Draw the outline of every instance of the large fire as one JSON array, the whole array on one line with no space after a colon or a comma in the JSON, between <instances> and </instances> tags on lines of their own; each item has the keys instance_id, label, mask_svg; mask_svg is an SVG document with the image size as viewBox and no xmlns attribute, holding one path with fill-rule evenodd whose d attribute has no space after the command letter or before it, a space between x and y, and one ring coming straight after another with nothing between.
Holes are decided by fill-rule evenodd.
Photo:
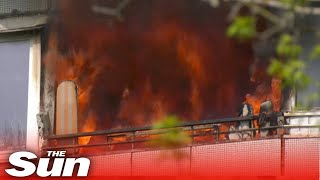
<instances>
[{"instance_id":1,"label":"large fire","mask_svg":"<svg viewBox=\"0 0 320 180\"><path fill-rule=\"evenodd\" d=\"M106 129L149 125L154 121L172 113L187 121L196 121L204 119L231 116L235 116L238 108L243 101L253 104L255 113L258 114L260 103L268 99L273 101L277 110L279 110L280 92L280 81L275 79L257 83L250 81L249 67L254 62L250 44L242 44L240 48L236 43L226 38L225 33L227 23L225 19L227 11L223 8L214 9L207 4L197 0L151 0L132 1L123 12L123 21L118 21L92 11L92 6L100 1L60 1L58 8L58 14L51 19L49 44L45 59L46 64L54 72L58 83L64 80L72 80L76 82L79 88L79 131L84 132ZM79 139L79 144L86 144L90 142L90 136ZM249 91L252 95L246 95Z\"/></svg>"}]
</instances>

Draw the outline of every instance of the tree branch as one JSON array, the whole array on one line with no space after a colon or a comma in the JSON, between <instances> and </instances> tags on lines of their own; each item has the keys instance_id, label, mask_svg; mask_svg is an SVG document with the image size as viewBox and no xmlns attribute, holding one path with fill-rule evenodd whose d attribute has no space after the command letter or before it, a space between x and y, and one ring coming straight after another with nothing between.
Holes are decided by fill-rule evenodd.
<instances>
[{"instance_id":1,"label":"tree branch","mask_svg":"<svg viewBox=\"0 0 320 180\"><path fill-rule=\"evenodd\" d=\"M124 0L120 2L116 8L104 7L98 5L94 5L93 4L92 9L94 12L106 15L113 16L117 18L119 19L117 20L122 20L122 15L121 13L124 8L132 1L130 0Z\"/></svg>"},{"instance_id":2,"label":"tree branch","mask_svg":"<svg viewBox=\"0 0 320 180\"><path fill-rule=\"evenodd\" d=\"M279 9L288 10L290 9L290 6L286 5L287 4L282 3L278 0L222 0L220 1L229 2L233 2L250 3L254 3L259 5L266 6ZM320 15L320 8L312 7L308 7L296 6L294 10L296 13L310 15Z\"/></svg>"}]
</instances>

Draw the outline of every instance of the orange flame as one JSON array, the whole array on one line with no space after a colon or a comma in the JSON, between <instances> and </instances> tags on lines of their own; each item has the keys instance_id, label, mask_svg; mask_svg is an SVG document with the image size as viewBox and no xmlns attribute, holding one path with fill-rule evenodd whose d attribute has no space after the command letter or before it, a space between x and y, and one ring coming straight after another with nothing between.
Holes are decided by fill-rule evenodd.
<instances>
[{"instance_id":1,"label":"orange flame","mask_svg":"<svg viewBox=\"0 0 320 180\"><path fill-rule=\"evenodd\" d=\"M238 106L243 100L243 96L251 90L249 67L252 62L251 46L244 45L239 47L225 37L226 26L225 22L221 17L227 16L224 11L216 10L201 6L195 9L193 3L186 3L186 1L179 1L157 0L147 6L141 1L135 1L128 8L123 22L111 22L92 12L91 8L93 1L79 1L72 0L60 2L58 21L53 22L49 42L49 47L45 57L46 65L58 83L64 80L73 80L79 86L79 132L88 132L105 129L130 127L135 126L145 126L169 114L174 114L185 120L198 120L226 116L235 116ZM280 96L280 81L275 79L270 83L265 83L258 86L255 94L246 96L246 101L254 105L254 113L258 115L260 103L267 99L272 100L275 106L275 110L279 110ZM79 138L79 144L87 144L95 139L90 137ZM168 4L173 4L167 12L162 10ZM146 16L152 10L152 16Z\"/></svg>"},{"instance_id":2,"label":"orange flame","mask_svg":"<svg viewBox=\"0 0 320 180\"><path fill-rule=\"evenodd\" d=\"M81 129L81 132L94 132L96 129L96 120L93 114L91 112L90 114L84 125ZM88 136L84 137L79 137L78 141L79 145L84 145L88 144L91 138L91 136Z\"/></svg>"},{"instance_id":3,"label":"orange flame","mask_svg":"<svg viewBox=\"0 0 320 180\"><path fill-rule=\"evenodd\" d=\"M268 87L268 85L264 84L259 85L254 95L247 94L246 97L246 102L252 105L254 110L254 114L257 115L258 115L260 111L260 107L261 103L267 100L269 100L273 103L274 109L274 111L279 111L280 109L281 88L281 80L277 79L278 78L273 78L271 82L271 91Z\"/></svg>"}]
</instances>

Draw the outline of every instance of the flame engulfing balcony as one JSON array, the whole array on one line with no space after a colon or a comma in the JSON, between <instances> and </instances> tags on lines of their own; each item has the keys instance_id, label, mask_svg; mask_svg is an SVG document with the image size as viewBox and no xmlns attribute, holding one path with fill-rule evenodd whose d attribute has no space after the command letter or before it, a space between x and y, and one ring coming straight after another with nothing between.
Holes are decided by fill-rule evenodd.
<instances>
[{"instance_id":1,"label":"flame engulfing balcony","mask_svg":"<svg viewBox=\"0 0 320 180\"><path fill-rule=\"evenodd\" d=\"M281 116L290 124L261 128L253 128L223 132L219 131L219 125L224 123L253 121L260 117L254 116L230 118L185 123L178 127L174 127L182 130L189 134L192 139L192 143L173 149L165 149L152 147L148 146L148 142L153 138L168 131L168 129L164 129L155 131L150 127L111 130L61 135L47 136L48 146L42 148L45 150L66 150L75 156L81 156L85 155L89 156L95 168L91 173L95 175L202 175L226 176L243 175L264 176L285 175L290 176L294 175L307 176L311 176L318 175L318 145L320 141L320 113L287 113ZM241 139L219 139L219 134L238 134L252 132L262 131L265 130L277 130L279 134L270 136L262 137L255 135L249 138ZM77 143L81 137L89 137L93 139L97 138L104 141L82 145ZM304 124L296 125L296 121L305 120ZM66 146L65 142L70 142Z\"/></svg>"},{"instance_id":2,"label":"flame engulfing balcony","mask_svg":"<svg viewBox=\"0 0 320 180\"><path fill-rule=\"evenodd\" d=\"M45 135L46 144L41 150L66 150L71 156L89 156L94 166L92 175L191 175L253 175L259 176L282 175L318 175L317 145L320 138L320 112L298 113L273 113L277 118L277 124L273 126L263 126L221 131L220 126L226 123L240 124L244 122L253 125L253 121L268 117L268 113L257 116L251 116L216 119L193 122L186 122L170 129L178 129L189 135L193 141L173 149L164 149L160 147L149 147L150 140L169 131L169 129L161 129L155 130L151 127L105 130L101 131L54 135ZM74 107L75 100L66 95L74 96L76 88L74 82L66 81L58 88L66 91L58 91L58 100L60 94L71 101L58 107L58 113L65 108L65 112ZM68 121L73 120L73 116L63 116L68 118L57 119L60 124L68 124ZM264 111L270 103L262 103L260 110ZM262 131L271 131L276 132L262 137ZM228 134L230 139L222 139L218 137L222 134ZM297 164L304 165L304 168L297 169ZM307 155L302 150L307 146ZM87 139L86 143L82 143L83 139ZM159 160L160 156L165 160ZM252 134L249 137L244 135ZM202 167L205 163L206 168ZM298 160L302 158L304 161Z\"/></svg>"},{"instance_id":3,"label":"flame engulfing balcony","mask_svg":"<svg viewBox=\"0 0 320 180\"><path fill-rule=\"evenodd\" d=\"M302 118L280 112L280 105L287 103L289 108L292 108L292 103L282 102L281 81L264 73L269 61L260 57L259 61L253 61L253 53L249 44L244 44L240 47L232 40L225 38L226 23L219 17L226 14L224 7L213 10L208 4L194 0L187 1L178 0L173 3L169 0L141 1L126 1L114 6L105 1L87 1L79 3L74 1L59 1L58 12L52 20L48 40L48 47L44 56L45 65L48 69L46 93L51 100L44 100L45 108L57 106L48 110L51 122L44 120L47 124L54 125L53 130L44 130L55 134L44 133L45 143L43 150L65 150L74 155L88 155L112 158L122 153L125 157L124 162L130 161L131 174L136 174L135 160L149 156L135 157L137 151L154 152L154 147L149 147L150 140L167 133L168 129L155 130L149 125L173 113L183 120L183 124L169 128L183 132L191 137L191 142L177 148L190 153L189 168L182 171L193 173L193 153L197 147L203 147L203 153L211 154L207 147L226 148L227 153L220 157L212 156L218 161L224 162L222 158L230 153L230 157L236 157L235 153L238 145L245 150L239 157L244 158L252 153L255 157L251 165L262 159L249 148L245 148L242 144L259 144L257 150L264 147L272 153L265 152L265 156L275 155L275 161L269 161L268 167L274 165L275 173L287 171L286 167L287 139L302 133L304 137L318 134L318 114L305 115L305 124L299 124L296 120ZM238 113L236 108L240 103L244 107L238 117L225 119L220 117L231 117ZM302 132L301 128L311 129L309 134ZM236 162L227 157L229 165ZM165 12L168 4L172 4L171 8ZM206 156L197 157L204 162ZM59 83L69 80L66 86ZM59 84L57 94L52 88L56 89ZM262 142L269 142L265 146Z\"/></svg>"}]
</instances>

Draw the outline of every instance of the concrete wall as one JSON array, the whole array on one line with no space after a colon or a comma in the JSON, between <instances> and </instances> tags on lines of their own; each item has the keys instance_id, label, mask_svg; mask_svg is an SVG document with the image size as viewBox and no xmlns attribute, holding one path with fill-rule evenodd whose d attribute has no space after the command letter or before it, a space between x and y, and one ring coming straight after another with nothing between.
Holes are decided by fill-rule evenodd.
<instances>
[{"instance_id":1,"label":"concrete wall","mask_svg":"<svg viewBox=\"0 0 320 180\"><path fill-rule=\"evenodd\" d=\"M0 33L3 32L19 31L24 30L37 28L47 23L47 13L51 6L51 0L0 0Z\"/></svg>"}]
</instances>

